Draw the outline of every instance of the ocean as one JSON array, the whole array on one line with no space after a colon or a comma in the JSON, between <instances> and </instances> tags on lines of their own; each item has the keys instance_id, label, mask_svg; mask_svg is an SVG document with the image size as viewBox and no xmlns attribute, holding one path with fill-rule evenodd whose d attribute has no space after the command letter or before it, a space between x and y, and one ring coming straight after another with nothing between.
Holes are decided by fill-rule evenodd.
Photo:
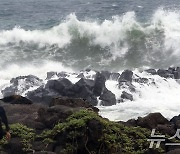
<instances>
[{"instance_id":1,"label":"ocean","mask_svg":"<svg viewBox=\"0 0 180 154\"><path fill-rule=\"evenodd\" d=\"M109 0L71 0L67 1L49 0L0 0L0 90L2 90L10 84L9 81L14 77L31 74L39 77L45 80L47 71L55 71L59 72L64 71L72 73L87 69L97 70L95 71L107 70L113 72L121 72L125 69L130 69L139 76L149 78L156 82L156 86L152 85L142 85L134 82L137 90L133 95L135 100L121 103L108 107L102 106L98 106L101 115L115 121L126 120L146 115L152 112L161 112L167 119L179 114L180 101L180 94L179 96L180 87L179 83L173 79L165 79L158 76L153 76L141 71L150 68L164 68L180 66L180 1L176 0L159 0L155 1L141 0L129 0L123 1ZM108 80L106 83L107 88L115 94L117 99L121 96L122 90L117 88L117 81ZM74 80L73 76L70 80Z\"/></svg>"}]
</instances>

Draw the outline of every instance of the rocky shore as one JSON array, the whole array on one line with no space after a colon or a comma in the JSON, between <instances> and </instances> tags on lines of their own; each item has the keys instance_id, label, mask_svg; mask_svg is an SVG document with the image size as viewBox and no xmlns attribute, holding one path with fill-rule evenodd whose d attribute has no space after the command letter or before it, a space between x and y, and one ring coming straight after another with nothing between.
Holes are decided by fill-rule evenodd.
<instances>
[{"instance_id":1,"label":"rocky shore","mask_svg":"<svg viewBox=\"0 0 180 154\"><path fill-rule=\"evenodd\" d=\"M91 154L95 153L99 154L142 153L152 154L161 153L169 153L167 154L179 153L179 146L166 146L166 143L179 143L180 139L176 136L171 141L169 138L175 135L180 126L180 116L178 115L169 120L163 117L161 113L151 113L144 117L140 117L126 121L112 122L107 119L102 117L98 114L99 110L96 106L98 105L109 106L128 101L133 101L133 95L136 91L136 86L132 83L136 83L144 85L154 85L156 84L152 78L143 78L134 73L130 70L124 70L121 74L105 71L99 72L88 70L79 73L55 72L48 72L45 81L33 75L21 76L11 79L9 85L2 89L3 98L1 100L1 105L5 108L10 125L12 137L11 141L7 142L4 138L1 142L1 153L18 154L25 153L46 154L72 154L76 153L81 154ZM150 69L143 71L150 74L160 76L165 79L170 78L176 80L180 79L180 67L175 68L169 68L165 70L161 69L158 70ZM165 140L159 148L149 148L150 142L148 140L151 136L152 129L156 129L158 133L165 136ZM117 81L117 85L119 89L122 89L122 93L118 99L114 93L107 88L105 84L107 80L112 80ZM68 78L72 75L76 81L72 81Z\"/></svg>"}]
</instances>

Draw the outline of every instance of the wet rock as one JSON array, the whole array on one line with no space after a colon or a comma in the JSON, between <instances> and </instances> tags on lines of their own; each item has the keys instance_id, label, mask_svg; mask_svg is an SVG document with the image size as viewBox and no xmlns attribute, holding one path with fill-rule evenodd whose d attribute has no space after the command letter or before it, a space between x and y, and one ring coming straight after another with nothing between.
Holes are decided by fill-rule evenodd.
<instances>
[{"instance_id":1,"label":"wet rock","mask_svg":"<svg viewBox=\"0 0 180 154\"><path fill-rule=\"evenodd\" d=\"M132 82L132 80L133 72L130 70L126 70L121 73L123 74L121 74L119 79L118 80L119 84L121 82Z\"/></svg>"},{"instance_id":2,"label":"wet rock","mask_svg":"<svg viewBox=\"0 0 180 154\"><path fill-rule=\"evenodd\" d=\"M134 80L134 81L139 83L146 84L150 81L146 78L137 78L135 79Z\"/></svg>"},{"instance_id":3,"label":"wet rock","mask_svg":"<svg viewBox=\"0 0 180 154\"><path fill-rule=\"evenodd\" d=\"M50 89L55 91L62 95L65 95L66 94L66 90L73 85L68 79L64 78L61 78L57 80L49 80L45 86L45 89Z\"/></svg>"},{"instance_id":4,"label":"wet rock","mask_svg":"<svg viewBox=\"0 0 180 154\"><path fill-rule=\"evenodd\" d=\"M101 104L101 105L105 106L109 106L117 104L116 103L116 98L114 94L106 88L105 88L103 92L99 98L101 101L102 99Z\"/></svg>"},{"instance_id":5,"label":"wet rock","mask_svg":"<svg viewBox=\"0 0 180 154\"><path fill-rule=\"evenodd\" d=\"M95 96L100 96L103 91L105 87L106 78L104 77L105 76L100 73L98 71L96 74L94 88L93 87L93 92Z\"/></svg>"},{"instance_id":6,"label":"wet rock","mask_svg":"<svg viewBox=\"0 0 180 154\"><path fill-rule=\"evenodd\" d=\"M84 74L82 73L81 73L76 77L79 78L85 78Z\"/></svg>"},{"instance_id":7,"label":"wet rock","mask_svg":"<svg viewBox=\"0 0 180 154\"><path fill-rule=\"evenodd\" d=\"M165 78L174 78L174 75L169 72L168 70L161 69L160 68L157 72L158 75Z\"/></svg>"},{"instance_id":8,"label":"wet rock","mask_svg":"<svg viewBox=\"0 0 180 154\"><path fill-rule=\"evenodd\" d=\"M126 99L133 101L133 95L128 93L124 91L123 91L121 95L121 98Z\"/></svg>"},{"instance_id":9,"label":"wet rock","mask_svg":"<svg viewBox=\"0 0 180 154\"><path fill-rule=\"evenodd\" d=\"M42 86L33 91L29 91L27 94L27 98L34 102L35 103L40 103L44 104L49 105L49 104L52 100L53 97L61 96L58 92L52 91L54 90L45 89L44 86Z\"/></svg>"},{"instance_id":10,"label":"wet rock","mask_svg":"<svg viewBox=\"0 0 180 154\"><path fill-rule=\"evenodd\" d=\"M65 78L69 76L66 72L61 72L56 75L61 78Z\"/></svg>"},{"instance_id":11,"label":"wet rock","mask_svg":"<svg viewBox=\"0 0 180 154\"><path fill-rule=\"evenodd\" d=\"M109 80L111 73L108 71L101 71L101 74L107 79L105 80Z\"/></svg>"},{"instance_id":12,"label":"wet rock","mask_svg":"<svg viewBox=\"0 0 180 154\"><path fill-rule=\"evenodd\" d=\"M170 67L169 66L168 71L170 74L174 74L174 71L176 71L175 67Z\"/></svg>"},{"instance_id":13,"label":"wet rock","mask_svg":"<svg viewBox=\"0 0 180 154\"><path fill-rule=\"evenodd\" d=\"M155 69L148 69L144 71L146 71L146 72L152 75L156 75L157 73Z\"/></svg>"},{"instance_id":14,"label":"wet rock","mask_svg":"<svg viewBox=\"0 0 180 154\"><path fill-rule=\"evenodd\" d=\"M93 80L85 79L82 78L67 91L66 96L76 98L82 98L89 102L90 103L94 106L97 105L97 99L94 94L93 95L92 89L94 86L94 82Z\"/></svg>"},{"instance_id":15,"label":"wet rock","mask_svg":"<svg viewBox=\"0 0 180 154\"><path fill-rule=\"evenodd\" d=\"M4 97L13 95L17 94L21 94L29 89L29 88L37 86L41 86L43 83L43 81L37 77L32 75L27 75L29 76L21 76L14 78L13 78L10 80L11 86L7 87L3 90L1 91Z\"/></svg>"},{"instance_id":16,"label":"wet rock","mask_svg":"<svg viewBox=\"0 0 180 154\"><path fill-rule=\"evenodd\" d=\"M120 74L118 73L111 73L110 78L112 80L118 81L118 80L120 76Z\"/></svg>"},{"instance_id":17,"label":"wet rock","mask_svg":"<svg viewBox=\"0 0 180 154\"><path fill-rule=\"evenodd\" d=\"M46 79L48 80L52 78L53 76L57 75L57 72L47 72L47 78Z\"/></svg>"},{"instance_id":18,"label":"wet rock","mask_svg":"<svg viewBox=\"0 0 180 154\"><path fill-rule=\"evenodd\" d=\"M135 92L136 91L135 87L136 88L131 82L120 82L118 86L119 86L119 89L128 89L132 92Z\"/></svg>"}]
</instances>

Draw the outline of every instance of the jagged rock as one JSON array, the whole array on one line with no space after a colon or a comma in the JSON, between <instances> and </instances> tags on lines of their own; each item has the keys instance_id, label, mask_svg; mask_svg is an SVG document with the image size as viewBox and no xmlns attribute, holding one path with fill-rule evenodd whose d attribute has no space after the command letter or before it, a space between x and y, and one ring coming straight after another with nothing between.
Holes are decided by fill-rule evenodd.
<instances>
[{"instance_id":1,"label":"jagged rock","mask_svg":"<svg viewBox=\"0 0 180 154\"><path fill-rule=\"evenodd\" d=\"M140 77L133 80L136 82L145 84L149 82L150 81L146 78L140 78Z\"/></svg>"},{"instance_id":2,"label":"jagged rock","mask_svg":"<svg viewBox=\"0 0 180 154\"><path fill-rule=\"evenodd\" d=\"M128 88L131 92L135 92L136 91L135 87L136 88L131 82L120 82L118 86L120 90L121 89L125 89L123 88L127 89Z\"/></svg>"},{"instance_id":3,"label":"jagged rock","mask_svg":"<svg viewBox=\"0 0 180 154\"><path fill-rule=\"evenodd\" d=\"M128 93L124 91L123 91L121 95L121 98L126 99L133 101L133 95Z\"/></svg>"},{"instance_id":4,"label":"jagged rock","mask_svg":"<svg viewBox=\"0 0 180 154\"><path fill-rule=\"evenodd\" d=\"M117 104L116 103L116 98L114 94L106 88L105 88L103 92L99 98L101 101L102 99L101 104L101 105L105 106L109 106Z\"/></svg>"},{"instance_id":5,"label":"jagged rock","mask_svg":"<svg viewBox=\"0 0 180 154\"><path fill-rule=\"evenodd\" d=\"M120 74L118 73L111 73L110 78L112 80L118 81L118 80L120 76Z\"/></svg>"},{"instance_id":6,"label":"jagged rock","mask_svg":"<svg viewBox=\"0 0 180 154\"><path fill-rule=\"evenodd\" d=\"M13 78L10 80L11 86L7 87L3 90L1 91L4 97L13 95L17 94L21 94L30 88L36 86L41 86L43 83L43 81L37 77L32 75L27 75L29 76L21 76L14 78Z\"/></svg>"},{"instance_id":7,"label":"jagged rock","mask_svg":"<svg viewBox=\"0 0 180 154\"><path fill-rule=\"evenodd\" d=\"M62 79L54 80L49 80L45 86L45 89L51 89L57 92L62 95L65 95L66 94L66 90L73 85L69 80L65 78L60 78Z\"/></svg>"},{"instance_id":8,"label":"jagged rock","mask_svg":"<svg viewBox=\"0 0 180 154\"><path fill-rule=\"evenodd\" d=\"M157 73L155 69L148 69L144 71L146 71L146 72L152 75L156 75Z\"/></svg>"},{"instance_id":9,"label":"jagged rock","mask_svg":"<svg viewBox=\"0 0 180 154\"><path fill-rule=\"evenodd\" d=\"M107 79L105 80L109 80L111 73L108 71L101 71L101 74Z\"/></svg>"},{"instance_id":10,"label":"jagged rock","mask_svg":"<svg viewBox=\"0 0 180 154\"><path fill-rule=\"evenodd\" d=\"M50 91L49 89L45 89L44 86L42 86L33 91L30 91L26 94L28 98L29 99L35 103L40 103L49 105L49 104L52 100L53 97L61 96L60 95L59 93L52 90Z\"/></svg>"},{"instance_id":11,"label":"jagged rock","mask_svg":"<svg viewBox=\"0 0 180 154\"><path fill-rule=\"evenodd\" d=\"M96 74L94 87L93 92L95 96L100 96L103 91L105 87L106 78L104 77L105 76L100 73L98 71Z\"/></svg>"},{"instance_id":12,"label":"jagged rock","mask_svg":"<svg viewBox=\"0 0 180 154\"><path fill-rule=\"evenodd\" d=\"M85 78L84 74L82 73L81 73L76 77L79 78Z\"/></svg>"},{"instance_id":13,"label":"jagged rock","mask_svg":"<svg viewBox=\"0 0 180 154\"><path fill-rule=\"evenodd\" d=\"M63 78L68 77L68 74L65 72L61 72L57 74L58 77Z\"/></svg>"},{"instance_id":14,"label":"jagged rock","mask_svg":"<svg viewBox=\"0 0 180 154\"><path fill-rule=\"evenodd\" d=\"M132 82L132 80L133 72L130 70L124 70L120 76L120 78L118 80L119 84L121 82Z\"/></svg>"},{"instance_id":15,"label":"jagged rock","mask_svg":"<svg viewBox=\"0 0 180 154\"><path fill-rule=\"evenodd\" d=\"M168 70L161 69L160 68L157 72L158 75L165 78L174 78L174 75L169 72Z\"/></svg>"},{"instance_id":16,"label":"jagged rock","mask_svg":"<svg viewBox=\"0 0 180 154\"><path fill-rule=\"evenodd\" d=\"M137 121L137 125L142 127L152 129L157 127L159 123L160 124L165 125L165 124L169 124L169 121L165 118L163 117L161 113L151 113L145 117L144 118L138 117Z\"/></svg>"},{"instance_id":17,"label":"jagged rock","mask_svg":"<svg viewBox=\"0 0 180 154\"><path fill-rule=\"evenodd\" d=\"M176 116L175 116L169 121L174 124L175 129L180 129L180 115Z\"/></svg>"},{"instance_id":18,"label":"jagged rock","mask_svg":"<svg viewBox=\"0 0 180 154\"><path fill-rule=\"evenodd\" d=\"M94 81L89 79L84 79L82 78L70 88L68 90L67 89L66 96L76 98L82 98L86 100L88 102L94 106L97 105L97 99L93 93L92 90L94 86Z\"/></svg>"},{"instance_id":19,"label":"jagged rock","mask_svg":"<svg viewBox=\"0 0 180 154\"><path fill-rule=\"evenodd\" d=\"M53 76L57 75L57 72L47 72L47 78L46 79L48 80L52 78Z\"/></svg>"},{"instance_id":20,"label":"jagged rock","mask_svg":"<svg viewBox=\"0 0 180 154\"><path fill-rule=\"evenodd\" d=\"M168 71L170 74L174 74L175 69L176 71L175 67L170 67L169 66Z\"/></svg>"},{"instance_id":21,"label":"jagged rock","mask_svg":"<svg viewBox=\"0 0 180 154\"><path fill-rule=\"evenodd\" d=\"M15 104L32 104L32 101L31 101L25 97L18 95L11 95L13 96L9 96L5 97L2 99L1 100L6 103Z\"/></svg>"}]
</instances>

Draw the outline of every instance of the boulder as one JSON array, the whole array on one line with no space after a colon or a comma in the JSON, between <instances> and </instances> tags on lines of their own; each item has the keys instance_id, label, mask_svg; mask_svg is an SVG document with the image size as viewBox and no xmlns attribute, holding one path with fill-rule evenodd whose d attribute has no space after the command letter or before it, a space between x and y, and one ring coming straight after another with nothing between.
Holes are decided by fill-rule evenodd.
<instances>
[{"instance_id":1,"label":"boulder","mask_svg":"<svg viewBox=\"0 0 180 154\"><path fill-rule=\"evenodd\" d=\"M127 99L133 101L133 95L128 93L124 91L123 91L121 95L122 100L123 99Z\"/></svg>"},{"instance_id":2,"label":"boulder","mask_svg":"<svg viewBox=\"0 0 180 154\"><path fill-rule=\"evenodd\" d=\"M21 76L14 78L13 78L10 80L11 86L7 87L3 90L1 91L4 97L13 95L17 94L21 94L28 90L30 88L36 86L41 86L43 83L43 81L37 77L32 75L27 75L29 76Z\"/></svg>"},{"instance_id":3,"label":"boulder","mask_svg":"<svg viewBox=\"0 0 180 154\"><path fill-rule=\"evenodd\" d=\"M98 105L97 104L97 99L95 95L94 95L92 91L94 86L94 81L89 79L84 79L82 78L70 88L67 91L65 96L75 98L82 98L86 100L88 102L94 106Z\"/></svg>"},{"instance_id":4,"label":"boulder","mask_svg":"<svg viewBox=\"0 0 180 154\"><path fill-rule=\"evenodd\" d=\"M57 74L58 77L63 78L70 76L65 72L61 72Z\"/></svg>"},{"instance_id":5,"label":"boulder","mask_svg":"<svg viewBox=\"0 0 180 154\"><path fill-rule=\"evenodd\" d=\"M44 86L42 86L33 91L30 91L26 94L28 99L29 99L35 103L41 103L46 105L50 105L49 104L52 100L53 97L62 96L57 92L52 90L46 89L45 90Z\"/></svg>"},{"instance_id":6,"label":"boulder","mask_svg":"<svg viewBox=\"0 0 180 154\"><path fill-rule=\"evenodd\" d=\"M174 78L174 75L172 74L167 70L163 69L159 69L157 72L158 75L165 78Z\"/></svg>"},{"instance_id":7,"label":"boulder","mask_svg":"<svg viewBox=\"0 0 180 154\"><path fill-rule=\"evenodd\" d=\"M103 92L100 96L99 98L101 101L101 105L105 106L109 106L117 104L116 103L116 98L114 94L106 88L105 88Z\"/></svg>"},{"instance_id":8,"label":"boulder","mask_svg":"<svg viewBox=\"0 0 180 154\"><path fill-rule=\"evenodd\" d=\"M52 78L53 76L57 75L57 72L47 72L47 75L46 80L48 80Z\"/></svg>"},{"instance_id":9,"label":"boulder","mask_svg":"<svg viewBox=\"0 0 180 154\"><path fill-rule=\"evenodd\" d=\"M53 90L57 92L62 95L66 95L66 90L73 85L68 79L64 78L61 78L57 80L49 80L45 86L45 89L48 89Z\"/></svg>"},{"instance_id":10,"label":"boulder","mask_svg":"<svg viewBox=\"0 0 180 154\"><path fill-rule=\"evenodd\" d=\"M139 83L146 84L150 81L146 78L142 78L140 77L135 79L134 80L134 81Z\"/></svg>"},{"instance_id":11,"label":"boulder","mask_svg":"<svg viewBox=\"0 0 180 154\"><path fill-rule=\"evenodd\" d=\"M152 75L156 75L157 73L155 69L148 69L144 71Z\"/></svg>"},{"instance_id":12,"label":"boulder","mask_svg":"<svg viewBox=\"0 0 180 154\"><path fill-rule=\"evenodd\" d=\"M132 82L132 80L133 72L130 70L124 70L120 76L120 78L118 80L119 84L121 82Z\"/></svg>"},{"instance_id":13,"label":"boulder","mask_svg":"<svg viewBox=\"0 0 180 154\"><path fill-rule=\"evenodd\" d=\"M96 96L100 96L103 91L105 87L106 77L105 79L104 75L100 74L102 73L97 72L95 78L95 82L93 90L94 95Z\"/></svg>"},{"instance_id":14,"label":"boulder","mask_svg":"<svg viewBox=\"0 0 180 154\"><path fill-rule=\"evenodd\" d=\"M169 124L169 121L165 118L163 117L161 113L150 113L150 114L144 117L145 118L138 117L137 121L137 125L145 128L151 129L155 128L160 124L162 125Z\"/></svg>"},{"instance_id":15,"label":"boulder","mask_svg":"<svg viewBox=\"0 0 180 154\"><path fill-rule=\"evenodd\" d=\"M77 78L85 78L84 74L82 73L81 73L77 75Z\"/></svg>"},{"instance_id":16,"label":"boulder","mask_svg":"<svg viewBox=\"0 0 180 154\"><path fill-rule=\"evenodd\" d=\"M176 116L175 116L169 121L174 124L175 129L180 129L180 115Z\"/></svg>"},{"instance_id":17,"label":"boulder","mask_svg":"<svg viewBox=\"0 0 180 154\"><path fill-rule=\"evenodd\" d=\"M101 74L107 79L105 80L109 80L111 75L112 74L108 71L101 71Z\"/></svg>"},{"instance_id":18,"label":"boulder","mask_svg":"<svg viewBox=\"0 0 180 154\"><path fill-rule=\"evenodd\" d=\"M120 82L118 85L119 89L129 89L131 92L135 92L136 91L136 87L130 82Z\"/></svg>"},{"instance_id":19,"label":"boulder","mask_svg":"<svg viewBox=\"0 0 180 154\"><path fill-rule=\"evenodd\" d=\"M25 97L18 95L11 95L13 96L9 96L5 97L2 99L1 100L6 103L15 104L32 104L32 101L31 101Z\"/></svg>"}]
</instances>

